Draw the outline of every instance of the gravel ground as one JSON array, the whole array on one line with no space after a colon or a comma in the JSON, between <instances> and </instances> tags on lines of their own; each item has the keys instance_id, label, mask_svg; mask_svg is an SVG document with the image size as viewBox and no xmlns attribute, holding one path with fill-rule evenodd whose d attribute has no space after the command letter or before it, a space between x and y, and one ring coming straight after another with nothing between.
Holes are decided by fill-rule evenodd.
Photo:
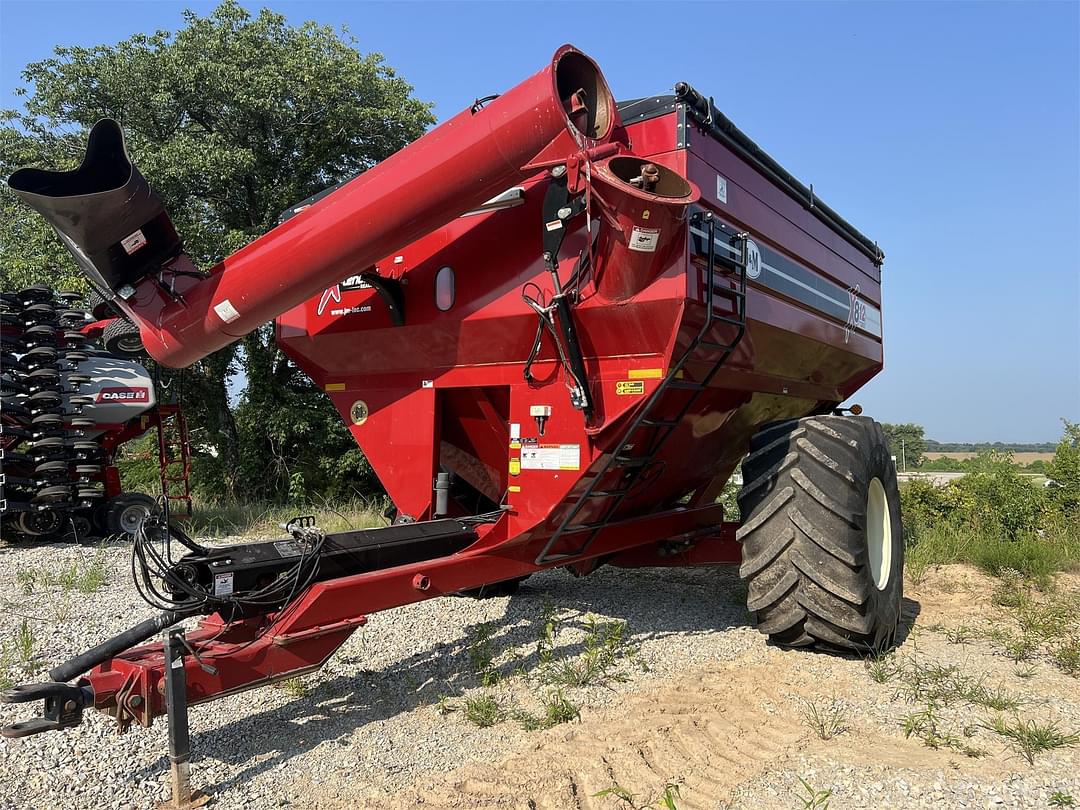
<instances>
[{"instance_id":1,"label":"gravel ground","mask_svg":"<svg viewBox=\"0 0 1080 810\"><path fill-rule=\"evenodd\" d=\"M1049 752L1029 767L986 731L971 732L970 743L987 751L976 759L904 738L897 719L914 708L895 682L873 683L858 660L781 651L768 647L747 622L741 586L731 570L601 570L584 581L557 570L534 576L512 598L445 598L376 614L319 672L285 686L256 690L192 709L193 779L222 808L327 807L627 807L592 794L616 784L633 792L641 804L657 796L665 781L680 784L679 807L800 807L801 777L816 790L833 790L830 807L1045 807L1054 790L1080 799L1080 756L1076 748ZM151 614L130 585L127 548L0 547L0 612L1 674L24 683L56 663ZM0 739L0 808L149 808L168 795L165 723L118 736L110 718L90 711L80 728L14 741ZM915 625L899 655L947 663L1031 698L1020 711L1080 731L1080 688L1048 662L1035 661L1034 674L1022 679L1015 665L986 642L951 644L930 625L958 624L985 609L985 582L967 573L959 586L951 573L929 583L908 600L907 616ZM539 678L538 638L552 609L562 621L553 657L564 660L583 653L588 615L627 621L627 633L607 684L565 690L581 711L581 720L545 731L526 731L510 717L485 729L473 725L462 710L467 697L490 695L506 710L539 711L538 697L552 689ZM95 554L102 554L109 574L105 586L89 594L37 582L27 594L28 573L90 568ZM836 699L850 728L825 743L814 736L802 718L806 703ZM499 683L481 687L468 641L489 633ZM943 708L942 724L958 735L988 713L960 705ZM17 639L24 620L33 637L30 661L23 662ZM0 723L28 716L25 707L0 706Z\"/></svg>"}]
</instances>

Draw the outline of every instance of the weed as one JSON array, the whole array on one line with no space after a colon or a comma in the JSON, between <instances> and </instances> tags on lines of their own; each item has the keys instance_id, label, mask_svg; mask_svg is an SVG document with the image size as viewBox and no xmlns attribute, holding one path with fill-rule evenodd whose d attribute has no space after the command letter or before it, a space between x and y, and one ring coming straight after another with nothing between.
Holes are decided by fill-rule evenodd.
<instances>
[{"instance_id":1,"label":"weed","mask_svg":"<svg viewBox=\"0 0 1080 810\"><path fill-rule=\"evenodd\" d=\"M964 675L957 666L921 661L916 653L902 670L902 674L909 699L913 702L937 705L950 705L957 702L966 702L997 710L1018 708L1022 699L999 686L990 689L980 680L976 680Z\"/></svg>"},{"instance_id":2,"label":"weed","mask_svg":"<svg viewBox=\"0 0 1080 810\"><path fill-rule=\"evenodd\" d=\"M1075 636L1056 647L1052 652L1051 656L1055 663L1066 673L1073 676L1080 676L1080 636Z\"/></svg>"},{"instance_id":3,"label":"weed","mask_svg":"<svg viewBox=\"0 0 1080 810\"><path fill-rule=\"evenodd\" d=\"M19 569L16 573L16 580L21 587L25 595L33 595L35 586L38 581L38 576L36 571L32 569Z\"/></svg>"},{"instance_id":4,"label":"weed","mask_svg":"<svg viewBox=\"0 0 1080 810\"><path fill-rule=\"evenodd\" d=\"M495 725L504 719L505 713L492 696L481 695L465 700L464 712L467 719L478 727L485 728Z\"/></svg>"},{"instance_id":5,"label":"weed","mask_svg":"<svg viewBox=\"0 0 1080 810\"><path fill-rule=\"evenodd\" d=\"M540 677L549 684L571 687L582 687L594 685L605 685L613 681L625 681L628 676L617 668L624 659L635 662L644 669L648 668L636 655L635 651L627 647L624 637L627 625L625 621L603 621L593 616L587 616L586 623L585 651L574 659L550 660Z\"/></svg>"},{"instance_id":6,"label":"weed","mask_svg":"<svg viewBox=\"0 0 1080 810\"><path fill-rule=\"evenodd\" d=\"M440 715L446 716L458 710L459 706L455 703L453 701L451 697L447 695L440 695L436 704L436 708Z\"/></svg>"},{"instance_id":7,"label":"weed","mask_svg":"<svg viewBox=\"0 0 1080 810\"><path fill-rule=\"evenodd\" d=\"M20 660L24 664L28 664L33 660L34 654L34 645L35 641L33 631L27 619L23 618L17 630L15 640L16 650Z\"/></svg>"},{"instance_id":8,"label":"weed","mask_svg":"<svg viewBox=\"0 0 1080 810\"><path fill-rule=\"evenodd\" d=\"M310 694L311 688L304 680L298 677L293 677L278 683L278 687L287 694L292 697L302 698Z\"/></svg>"},{"instance_id":9,"label":"weed","mask_svg":"<svg viewBox=\"0 0 1080 810\"><path fill-rule=\"evenodd\" d=\"M922 741L925 746L936 750L944 748L952 749L971 757L981 757L985 752L968 745L954 735L947 733L942 729L940 716L934 703L927 704L925 709L905 715L900 721L906 738L916 737ZM965 736L971 736L966 729Z\"/></svg>"},{"instance_id":10,"label":"weed","mask_svg":"<svg viewBox=\"0 0 1080 810\"><path fill-rule=\"evenodd\" d=\"M593 794L594 798L614 797L625 803L633 810L678 810L676 801L680 796L680 784L667 781L658 795L638 805L635 795L617 784L611 787Z\"/></svg>"},{"instance_id":11,"label":"weed","mask_svg":"<svg viewBox=\"0 0 1080 810\"><path fill-rule=\"evenodd\" d=\"M976 630L965 625L961 625L946 630L945 634L946 638L950 643L957 644L965 644L977 637Z\"/></svg>"},{"instance_id":12,"label":"weed","mask_svg":"<svg viewBox=\"0 0 1080 810\"><path fill-rule=\"evenodd\" d=\"M531 731L552 728L557 725L575 720L580 720L580 709L566 697L561 689L549 692L543 701L544 711L543 715L539 717L526 712L518 712L516 717L525 731Z\"/></svg>"},{"instance_id":13,"label":"weed","mask_svg":"<svg viewBox=\"0 0 1080 810\"><path fill-rule=\"evenodd\" d=\"M1018 570L1006 569L999 573L999 581L991 598L992 603L1001 607L1018 608L1027 602L1028 598L1026 583Z\"/></svg>"},{"instance_id":14,"label":"weed","mask_svg":"<svg viewBox=\"0 0 1080 810\"><path fill-rule=\"evenodd\" d=\"M1032 638L1026 635L1022 635L1018 637L1008 637L1003 646L1006 655L1017 663L1031 659L1038 652L1039 644Z\"/></svg>"},{"instance_id":15,"label":"weed","mask_svg":"<svg viewBox=\"0 0 1080 810\"><path fill-rule=\"evenodd\" d=\"M58 588L64 595L76 589L82 593L93 593L105 585L107 580L107 566L104 551L99 549L88 564L81 565L77 562L55 570L35 569L20 569L15 576L25 595L31 595L39 588Z\"/></svg>"},{"instance_id":16,"label":"weed","mask_svg":"<svg viewBox=\"0 0 1080 810\"><path fill-rule=\"evenodd\" d=\"M985 723L983 727L1006 739L1008 745L1033 766L1036 754L1063 747L1072 747L1080 743L1080 735L1063 731L1053 722L1042 724L1034 720L1025 720L1015 717L1012 723L999 716Z\"/></svg>"},{"instance_id":17,"label":"weed","mask_svg":"<svg viewBox=\"0 0 1080 810\"><path fill-rule=\"evenodd\" d=\"M819 706L816 701L805 701L802 710L802 716L804 721L815 733L822 740L828 740L840 735L849 729L841 701L833 697L828 705Z\"/></svg>"},{"instance_id":18,"label":"weed","mask_svg":"<svg viewBox=\"0 0 1080 810\"><path fill-rule=\"evenodd\" d=\"M795 797L801 804L803 810L828 810L829 806L829 800L832 795L832 790L828 789L818 790L814 788L804 779L800 776L798 778L803 792L795 795Z\"/></svg>"},{"instance_id":19,"label":"weed","mask_svg":"<svg viewBox=\"0 0 1080 810\"><path fill-rule=\"evenodd\" d=\"M1016 677L1025 680L1033 678L1036 674L1036 668L1030 665L1022 668L1018 668L1015 672Z\"/></svg>"},{"instance_id":20,"label":"weed","mask_svg":"<svg viewBox=\"0 0 1080 810\"><path fill-rule=\"evenodd\" d=\"M13 664L11 651L6 644L0 644L0 689L7 689L16 684L10 674L10 670Z\"/></svg>"},{"instance_id":21,"label":"weed","mask_svg":"<svg viewBox=\"0 0 1080 810\"><path fill-rule=\"evenodd\" d=\"M877 683L885 683L893 679L901 670L896 658L892 653L883 652L874 654L865 659L865 665L870 678Z\"/></svg>"},{"instance_id":22,"label":"weed","mask_svg":"<svg viewBox=\"0 0 1080 810\"><path fill-rule=\"evenodd\" d=\"M95 553L91 562L78 573L73 586L81 593L87 594L95 592L104 586L107 582L107 570L104 552L100 550Z\"/></svg>"},{"instance_id":23,"label":"weed","mask_svg":"<svg viewBox=\"0 0 1080 810\"><path fill-rule=\"evenodd\" d=\"M467 629L467 649L472 669L482 686L492 686L499 681L499 673L494 667L494 659L497 653L492 640L496 629L495 623L485 622Z\"/></svg>"},{"instance_id":24,"label":"weed","mask_svg":"<svg viewBox=\"0 0 1080 810\"><path fill-rule=\"evenodd\" d=\"M1048 804L1053 807L1072 807L1076 806L1076 802L1072 796L1060 790L1055 790L1048 798Z\"/></svg>"},{"instance_id":25,"label":"weed","mask_svg":"<svg viewBox=\"0 0 1080 810\"><path fill-rule=\"evenodd\" d=\"M549 664L554 656L554 644L562 623L558 610L553 601L545 595L538 623L537 658L541 664Z\"/></svg>"}]
</instances>

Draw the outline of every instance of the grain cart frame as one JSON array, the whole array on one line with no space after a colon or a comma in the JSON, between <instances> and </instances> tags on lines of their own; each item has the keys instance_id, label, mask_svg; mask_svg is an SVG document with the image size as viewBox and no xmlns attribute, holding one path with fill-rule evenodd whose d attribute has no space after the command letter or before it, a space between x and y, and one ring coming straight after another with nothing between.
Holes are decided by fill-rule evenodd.
<instances>
[{"instance_id":1,"label":"grain cart frame","mask_svg":"<svg viewBox=\"0 0 1080 810\"><path fill-rule=\"evenodd\" d=\"M128 159L118 126L104 121L93 129L84 166L66 174L24 169L9 178L11 187L54 225L93 282L138 326L149 353L165 365L185 366L275 317L278 344L332 399L396 505L393 526L326 535L308 521L290 523L288 539L205 549L176 529L151 528L136 546L140 586L162 614L51 670L52 682L7 690L8 703L45 699L46 716L8 726L3 733L14 737L77 724L88 705L145 726L164 711L162 645L135 646L186 617L202 615L185 662L188 699L198 703L316 669L374 612L437 596L483 589L507 592L532 572L562 566L584 576L603 564L637 566L739 563L749 584L749 604L759 628L783 645L873 649L890 644L900 613L903 553L895 475L880 428L868 418L840 415L837 406L882 369L880 270L883 254L750 141L689 85L679 84L675 94L616 105L596 64L571 46L562 46L543 70L500 96L484 99L360 176L295 208L279 226L204 274L193 268L163 207ZM742 527L726 522L717 495L746 452Z\"/></svg>"}]
</instances>

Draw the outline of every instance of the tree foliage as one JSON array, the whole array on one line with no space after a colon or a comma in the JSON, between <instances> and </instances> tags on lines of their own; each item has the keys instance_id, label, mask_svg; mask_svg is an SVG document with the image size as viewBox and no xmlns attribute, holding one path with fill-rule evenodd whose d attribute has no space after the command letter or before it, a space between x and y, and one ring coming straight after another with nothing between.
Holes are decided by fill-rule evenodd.
<instances>
[{"instance_id":1,"label":"tree foliage","mask_svg":"<svg viewBox=\"0 0 1080 810\"><path fill-rule=\"evenodd\" d=\"M895 424L883 423L882 426L892 454L896 457L898 468L917 466L922 463L926 447L926 441L924 437L924 429L921 425L911 424Z\"/></svg>"},{"instance_id":2,"label":"tree foliage","mask_svg":"<svg viewBox=\"0 0 1080 810\"><path fill-rule=\"evenodd\" d=\"M6 175L23 164L70 169L82 157L87 129L103 116L120 121L134 161L164 201L192 257L205 268L273 227L281 210L378 162L420 135L433 120L429 105L413 98L412 88L377 53L361 54L348 34L310 22L290 27L283 16L264 9L255 17L232 0L227 0L205 17L186 11L184 28L137 35L113 45L56 48L54 57L25 67L22 109L5 111L0 129L0 170ZM366 468L328 400L275 347L270 328L266 327L201 362L184 376L195 445L202 449L199 486L213 494L233 494L254 480L265 498L285 498L317 485L333 488ZM69 288L83 284L68 256L43 220L5 191L0 199L0 286L7 288L42 282ZM238 409L230 408L227 380L240 370L248 382Z\"/></svg>"}]
</instances>

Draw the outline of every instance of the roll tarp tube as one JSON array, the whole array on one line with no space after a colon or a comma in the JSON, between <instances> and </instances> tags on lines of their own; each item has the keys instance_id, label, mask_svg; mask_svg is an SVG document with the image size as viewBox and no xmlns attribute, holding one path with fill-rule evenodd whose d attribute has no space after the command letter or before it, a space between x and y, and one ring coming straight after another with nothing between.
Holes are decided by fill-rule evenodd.
<instances>
[{"instance_id":1,"label":"roll tarp tube","mask_svg":"<svg viewBox=\"0 0 1080 810\"><path fill-rule=\"evenodd\" d=\"M55 682L66 682L88 671L94 667L135 646L150 639L165 629L194 614L187 611L167 611L140 623L50 670L49 677Z\"/></svg>"},{"instance_id":2,"label":"roll tarp tube","mask_svg":"<svg viewBox=\"0 0 1080 810\"><path fill-rule=\"evenodd\" d=\"M714 104L686 82L679 82L675 87L676 97L688 107L695 117L741 157L757 167L771 180L810 210L830 228L848 239L879 266L884 260L884 253L878 246L817 197L717 109Z\"/></svg>"}]
</instances>

